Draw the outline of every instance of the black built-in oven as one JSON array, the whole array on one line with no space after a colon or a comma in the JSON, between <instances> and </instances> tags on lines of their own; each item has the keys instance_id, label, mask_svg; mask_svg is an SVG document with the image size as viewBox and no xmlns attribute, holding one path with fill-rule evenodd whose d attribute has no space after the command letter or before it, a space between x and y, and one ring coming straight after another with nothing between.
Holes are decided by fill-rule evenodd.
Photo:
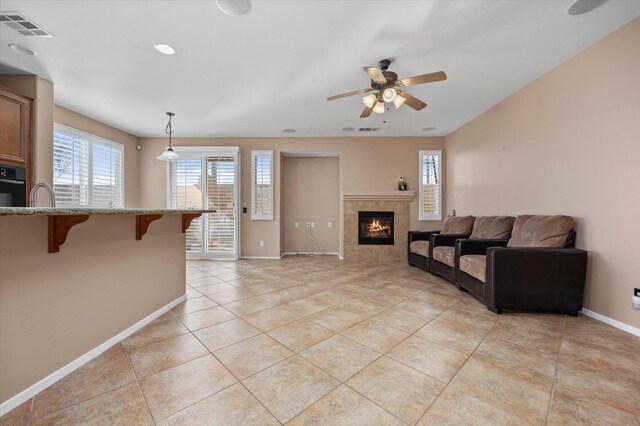
<instances>
[{"instance_id":1,"label":"black built-in oven","mask_svg":"<svg viewBox=\"0 0 640 426\"><path fill-rule=\"evenodd\" d=\"M26 169L19 167L0 165L0 207L26 207Z\"/></svg>"}]
</instances>

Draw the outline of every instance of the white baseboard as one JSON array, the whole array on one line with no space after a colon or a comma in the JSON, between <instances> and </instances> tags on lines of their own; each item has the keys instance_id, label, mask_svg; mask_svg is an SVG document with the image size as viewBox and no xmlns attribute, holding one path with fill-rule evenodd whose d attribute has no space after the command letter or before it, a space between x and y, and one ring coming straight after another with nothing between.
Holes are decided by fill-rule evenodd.
<instances>
[{"instance_id":1,"label":"white baseboard","mask_svg":"<svg viewBox=\"0 0 640 426\"><path fill-rule=\"evenodd\" d=\"M339 252L285 252L284 255L289 256L295 256L299 255L306 256L339 256Z\"/></svg>"},{"instance_id":2,"label":"white baseboard","mask_svg":"<svg viewBox=\"0 0 640 426\"><path fill-rule=\"evenodd\" d=\"M277 260L281 259L284 255L285 254L278 256L242 256L241 259L245 259L262 260Z\"/></svg>"},{"instance_id":3,"label":"white baseboard","mask_svg":"<svg viewBox=\"0 0 640 426\"><path fill-rule=\"evenodd\" d=\"M186 300L186 295L183 295L133 325L120 333L81 356L33 385L0 404L0 416L9 412L34 396L82 366L104 352L111 347L142 328L155 319L168 311L180 303Z\"/></svg>"},{"instance_id":4,"label":"white baseboard","mask_svg":"<svg viewBox=\"0 0 640 426\"><path fill-rule=\"evenodd\" d=\"M640 329L614 319L603 315L593 311L583 308L581 313L588 317L598 320L619 329L634 335L640 337Z\"/></svg>"}]
</instances>

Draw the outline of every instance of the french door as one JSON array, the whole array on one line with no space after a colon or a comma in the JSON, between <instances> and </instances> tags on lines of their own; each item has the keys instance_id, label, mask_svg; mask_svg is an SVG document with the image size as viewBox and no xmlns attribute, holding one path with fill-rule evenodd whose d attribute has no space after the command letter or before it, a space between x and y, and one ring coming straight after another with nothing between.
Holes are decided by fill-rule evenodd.
<instances>
[{"instance_id":1,"label":"french door","mask_svg":"<svg viewBox=\"0 0 640 426\"><path fill-rule=\"evenodd\" d=\"M239 191L240 187L239 158L239 149L235 147L217 147L213 148L193 147L173 147L180 156L179 161L168 162L168 203L170 208L187 209L206 209L215 210L215 213L206 213L193 221L186 233L186 249L188 258L238 259L240 251L239 242Z\"/></svg>"}]
</instances>

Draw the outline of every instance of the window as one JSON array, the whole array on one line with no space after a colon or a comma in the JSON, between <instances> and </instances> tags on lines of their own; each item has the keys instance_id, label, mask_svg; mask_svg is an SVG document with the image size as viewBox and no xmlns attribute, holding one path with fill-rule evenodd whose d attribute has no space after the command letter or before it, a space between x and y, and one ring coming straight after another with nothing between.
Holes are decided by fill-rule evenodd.
<instances>
[{"instance_id":1,"label":"window","mask_svg":"<svg viewBox=\"0 0 640 426\"><path fill-rule=\"evenodd\" d=\"M124 149L123 145L55 123L54 127L53 166L53 179L57 207L86 207L107 208L124 207L124 179L123 175Z\"/></svg>"},{"instance_id":2,"label":"window","mask_svg":"<svg viewBox=\"0 0 640 426\"><path fill-rule=\"evenodd\" d=\"M273 151L251 151L252 173L252 184L251 188L252 208L251 216L252 220L273 220L274 202L273 177Z\"/></svg>"},{"instance_id":3,"label":"window","mask_svg":"<svg viewBox=\"0 0 640 426\"><path fill-rule=\"evenodd\" d=\"M437 221L442 220L442 169L441 164L442 152L438 150L421 151L419 153L420 160L419 167L420 178L419 193L419 220L424 221Z\"/></svg>"}]
</instances>

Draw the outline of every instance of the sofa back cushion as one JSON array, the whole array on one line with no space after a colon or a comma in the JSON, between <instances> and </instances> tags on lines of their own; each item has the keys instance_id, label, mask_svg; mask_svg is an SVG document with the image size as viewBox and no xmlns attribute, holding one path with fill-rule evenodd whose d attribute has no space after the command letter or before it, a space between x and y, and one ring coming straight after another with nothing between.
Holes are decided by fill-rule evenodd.
<instances>
[{"instance_id":1,"label":"sofa back cushion","mask_svg":"<svg viewBox=\"0 0 640 426\"><path fill-rule=\"evenodd\" d=\"M482 217L477 217L474 223L473 231L469 239L508 239L511 234L515 219L514 217L508 216L486 216Z\"/></svg>"},{"instance_id":2,"label":"sofa back cushion","mask_svg":"<svg viewBox=\"0 0 640 426\"><path fill-rule=\"evenodd\" d=\"M506 246L511 247L549 247L560 248L564 246L568 236L574 225L574 221L573 217L560 215L552 216L522 215L516 218L513 229L511 238Z\"/></svg>"},{"instance_id":3,"label":"sofa back cushion","mask_svg":"<svg viewBox=\"0 0 640 426\"><path fill-rule=\"evenodd\" d=\"M464 234L468 235L471 234L474 225L475 217L473 216L447 216L444 222L443 228L440 233L445 235L458 234Z\"/></svg>"}]
</instances>

